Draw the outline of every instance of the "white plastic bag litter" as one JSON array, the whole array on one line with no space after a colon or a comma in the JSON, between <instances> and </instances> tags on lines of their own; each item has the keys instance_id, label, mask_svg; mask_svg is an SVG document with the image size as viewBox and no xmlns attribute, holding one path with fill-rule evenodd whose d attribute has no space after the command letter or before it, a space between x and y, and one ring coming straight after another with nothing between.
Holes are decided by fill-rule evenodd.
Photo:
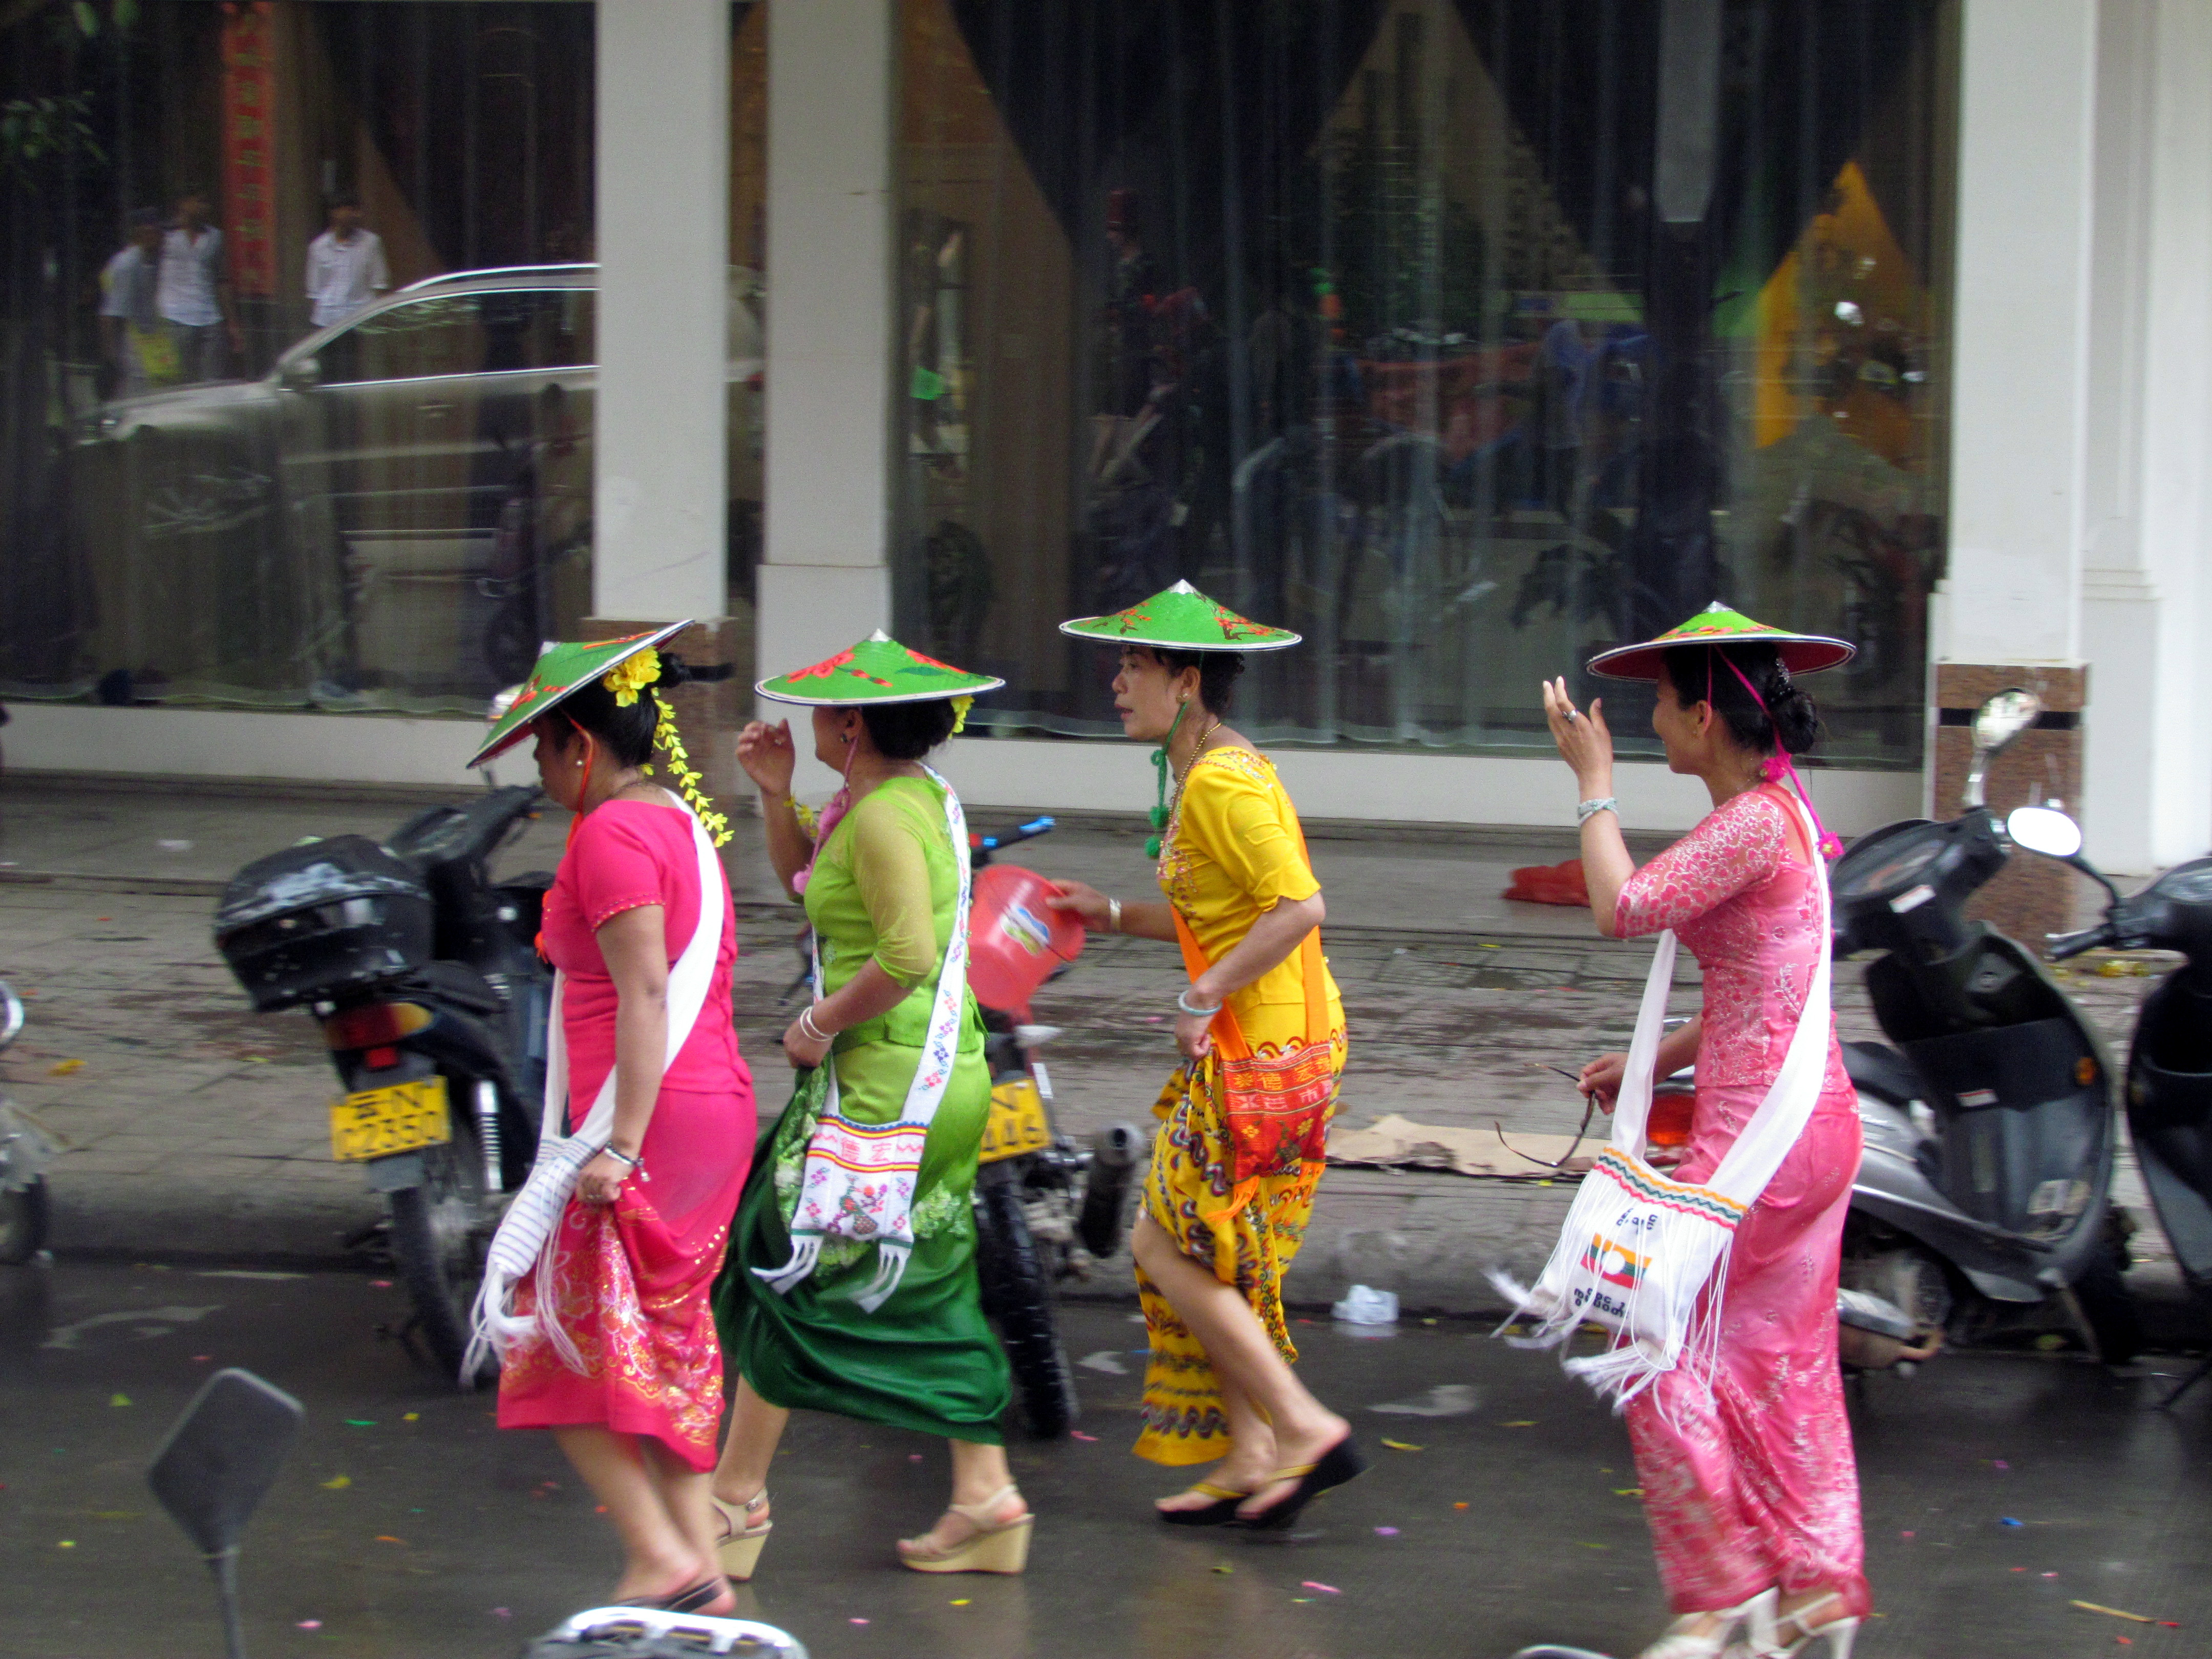
<instances>
[{"instance_id":1,"label":"white plastic bag litter","mask_svg":"<svg viewBox=\"0 0 2212 1659\"><path fill-rule=\"evenodd\" d=\"M1334 1304L1334 1316L1337 1321L1357 1325L1392 1325L1397 1322L1399 1310L1398 1299L1395 1292L1376 1290L1363 1285L1353 1285L1345 1298Z\"/></svg>"}]
</instances>

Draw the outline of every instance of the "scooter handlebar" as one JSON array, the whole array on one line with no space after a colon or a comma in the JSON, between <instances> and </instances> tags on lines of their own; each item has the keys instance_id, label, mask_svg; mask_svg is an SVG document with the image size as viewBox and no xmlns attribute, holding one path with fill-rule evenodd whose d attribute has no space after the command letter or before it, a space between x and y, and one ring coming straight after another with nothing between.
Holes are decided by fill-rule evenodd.
<instances>
[{"instance_id":1,"label":"scooter handlebar","mask_svg":"<svg viewBox=\"0 0 2212 1659\"><path fill-rule=\"evenodd\" d=\"M2108 921L2090 928L2070 933L2046 935L2048 958L2053 961L2064 960L2092 949L2112 944L2118 937L2112 924Z\"/></svg>"}]
</instances>

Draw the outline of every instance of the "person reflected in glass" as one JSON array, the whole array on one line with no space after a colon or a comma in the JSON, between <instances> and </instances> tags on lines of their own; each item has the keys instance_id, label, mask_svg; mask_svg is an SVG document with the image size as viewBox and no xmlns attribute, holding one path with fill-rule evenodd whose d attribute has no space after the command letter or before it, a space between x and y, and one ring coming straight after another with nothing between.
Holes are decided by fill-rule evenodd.
<instances>
[{"instance_id":1,"label":"person reflected in glass","mask_svg":"<svg viewBox=\"0 0 2212 1659\"><path fill-rule=\"evenodd\" d=\"M224 234L209 222L211 204L204 190L190 185L178 196L175 224L163 238L156 291L156 308L174 348L181 384L222 379L232 354L243 352L244 337L234 312L230 281L224 267Z\"/></svg>"},{"instance_id":2,"label":"person reflected in glass","mask_svg":"<svg viewBox=\"0 0 2212 1659\"><path fill-rule=\"evenodd\" d=\"M101 298L99 312L103 349L114 377L115 396L137 397L174 378L174 350L161 331L155 295L164 236L160 210L146 207L131 214L128 242L106 263L100 276Z\"/></svg>"},{"instance_id":3,"label":"person reflected in glass","mask_svg":"<svg viewBox=\"0 0 2212 1659\"><path fill-rule=\"evenodd\" d=\"M1870 1613L1854 1452L1838 1363L1836 1313L1842 1234L1862 1146L1856 1098L1826 1009L1826 1057L1808 1119L1733 1237L1716 1295L1718 1352L1712 1365L1677 1364L1627 1401L1626 1417L1662 1579L1678 1618L1644 1659L1779 1659L1825 1638L1834 1659L1846 1659L1857 1625ZM1839 664L1852 653L1844 642L1770 629L1717 605L1669 635L1600 655L1595 672L1657 682L1652 723L1672 771L1701 780L1714 808L1686 837L1638 870L1627 850L1613 801L1613 747L1600 699L1578 710L1561 679L1542 688L1548 727L1577 781L1583 863L1597 931L1612 939L1674 931L1703 969L1702 1012L1661 1041L1653 1073L1662 1078L1694 1061L1698 1084L1689 1145L1670 1178L1692 1187L1708 1179L1767 1100L1810 998L1817 961L1830 948L1822 894L1830 840L1787 781L1820 729L1816 708L1790 673ZM1627 1055L1611 1052L1583 1067L1581 1087L1609 1112L1624 1083ZM1682 635L1730 637L1729 644L1669 643ZM1729 1645L1745 1625L1748 1646Z\"/></svg>"},{"instance_id":4,"label":"person reflected in glass","mask_svg":"<svg viewBox=\"0 0 2212 1659\"><path fill-rule=\"evenodd\" d=\"M343 191L331 196L327 209L327 228L310 242L307 254L304 283L313 326L319 329L341 322L358 313L392 286L381 238L363 225L361 201L353 192Z\"/></svg>"},{"instance_id":5,"label":"person reflected in glass","mask_svg":"<svg viewBox=\"0 0 2212 1659\"><path fill-rule=\"evenodd\" d=\"M714 1480L725 1571L750 1579L773 1525L767 1477L793 1409L813 1410L945 1437L951 1446L951 1490L943 1516L924 1534L896 1542L898 1561L915 1571L1020 1573L1025 1567L1033 1517L1009 1469L1000 1422L1011 1401L1011 1368L982 1310L972 1200L992 1092L981 1016L965 979L968 847L957 798L925 759L956 730L967 697L1003 683L949 668L879 635L821 665L762 683L761 696L812 706L811 751L844 782L816 823L793 799L795 746L788 722L749 724L738 737L738 761L759 791L769 852L781 886L804 906L816 945L815 999L783 1034L798 1082L738 1210L715 1306L725 1349L738 1373L726 1443Z\"/></svg>"},{"instance_id":6,"label":"person reflected in glass","mask_svg":"<svg viewBox=\"0 0 2212 1659\"><path fill-rule=\"evenodd\" d=\"M1200 1482L1155 1504L1168 1524L1287 1528L1316 1495L1359 1474L1365 1465L1346 1419L1320 1402L1299 1380L1281 1299L1282 1277L1302 1242L1323 1163L1346 1046L1342 1005L1319 947L1326 908L1294 807L1268 762L1226 720L1243 643L1293 644L1298 636L1249 623L1181 584L1121 614L1064 625L1080 637L1149 629L1155 639L1204 644L1127 644L1121 649L1113 699L1127 737L1159 745L1174 788L1158 846L1160 901L1120 901L1080 882L1060 882L1053 907L1075 913L1091 932L1123 933L1181 945L1188 981L1175 1002L1175 1036L1182 1058L1153 1108L1160 1121L1132 1242L1150 1347L1137 1455L1171 1466L1215 1463Z\"/></svg>"}]
</instances>

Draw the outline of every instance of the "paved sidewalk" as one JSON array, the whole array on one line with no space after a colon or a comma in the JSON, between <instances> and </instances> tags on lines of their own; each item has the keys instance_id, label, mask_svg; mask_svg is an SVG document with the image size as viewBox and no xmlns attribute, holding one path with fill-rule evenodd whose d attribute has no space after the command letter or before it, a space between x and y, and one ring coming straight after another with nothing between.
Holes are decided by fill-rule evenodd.
<instances>
[{"instance_id":1,"label":"paved sidewalk","mask_svg":"<svg viewBox=\"0 0 2212 1659\"><path fill-rule=\"evenodd\" d=\"M0 972L27 996L30 1027L0 1068L8 1090L74 1144L52 1175L62 1251L289 1261L329 1261L380 1212L357 1173L329 1162L324 1113L332 1080L317 1030L306 1015L254 1016L210 945L208 915L223 878L250 859L311 834L386 833L417 807L393 796L148 793L11 779L0 792ZM1568 1081L1550 1071L1626 1042L1650 946L1594 938L1586 915L1498 899L1512 865L1570 855L1571 841L1515 835L1445 843L1316 837L1312 847L1330 905L1329 951L1354 1036L1340 1122L1358 1126L1393 1112L1425 1123L1571 1134L1582 1105ZM1494 1266L1533 1273L1551 1247L1571 1187L1342 1167L1329 1171L1290 1291L1307 1304L1332 1299L1355 1280L1395 1289L1411 1310L1481 1313L1497 1304L1484 1276ZM1167 1019L1179 973L1171 948L1103 939L1038 1000L1037 1017L1066 1030L1050 1053L1064 1127L1079 1133L1117 1119L1143 1123L1173 1060ZM791 1012L777 1003L796 971L794 912L775 898L756 830L739 818L730 863L739 907L738 1027L764 1110L780 1108L790 1084L776 1040ZM1023 862L1133 897L1150 882L1138 830L1073 827L1021 849ZM2106 1033L2122 1045L2145 979L2073 981ZM2140 1290L2154 1302L2177 1303L2179 1283L2154 1220L2138 1236ZM551 866L566 824L557 811L534 823L501 860L508 870ZM1855 964L1838 965L1837 1012L1845 1036L1874 1035ZM1674 1006L1695 1008L1695 963L1679 968ZM1099 1294L1126 1294L1127 1272L1109 1265L1094 1283ZM2120 1195L2139 1207L2143 1196L2130 1167Z\"/></svg>"}]
</instances>

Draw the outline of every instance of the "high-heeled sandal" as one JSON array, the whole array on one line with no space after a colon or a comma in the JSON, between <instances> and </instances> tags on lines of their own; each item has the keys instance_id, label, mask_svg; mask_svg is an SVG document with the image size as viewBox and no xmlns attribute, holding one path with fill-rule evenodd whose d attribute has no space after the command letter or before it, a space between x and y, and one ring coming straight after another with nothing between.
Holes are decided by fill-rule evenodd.
<instances>
[{"instance_id":1,"label":"high-heeled sandal","mask_svg":"<svg viewBox=\"0 0 2212 1659\"><path fill-rule=\"evenodd\" d=\"M919 1540L900 1540L897 1547L902 1564L916 1571L933 1573L977 1571L1013 1575L1024 1572L1035 1516L1025 1508L1019 1516L994 1525L989 1516L1010 1497L1018 1496L1018 1488L1011 1482L982 1503L972 1505L949 1504L947 1512L968 1522L975 1530L970 1537L949 1547L932 1549Z\"/></svg>"},{"instance_id":2,"label":"high-heeled sandal","mask_svg":"<svg viewBox=\"0 0 2212 1659\"><path fill-rule=\"evenodd\" d=\"M768 1505L768 1495L764 1488L741 1505L732 1504L710 1494L710 1499L722 1522L724 1531L718 1545L717 1558L723 1573L733 1583L748 1583L754 1573L761 1551L773 1527L772 1519L752 1522L753 1513Z\"/></svg>"},{"instance_id":3,"label":"high-heeled sandal","mask_svg":"<svg viewBox=\"0 0 2212 1659\"><path fill-rule=\"evenodd\" d=\"M1208 1480L1201 1480L1178 1495L1200 1495L1212 1500L1206 1507L1170 1510L1155 1508L1157 1515L1166 1524L1186 1527L1208 1527L1227 1524L1236 1520L1237 1506L1252 1494L1249 1490L1237 1491Z\"/></svg>"},{"instance_id":4,"label":"high-heeled sandal","mask_svg":"<svg viewBox=\"0 0 2212 1659\"><path fill-rule=\"evenodd\" d=\"M1368 1465L1349 1431L1312 1463L1279 1468L1268 1477L1268 1486L1290 1480L1297 1483L1287 1496L1255 1514L1239 1516L1245 1527L1255 1530L1285 1530L1291 1526L1308 1504L1322 1492L1346 1483L1364 1472Z\"/></svg>"},{"instance_id":5,"label":"high-heeled sandal","mask_svg":"<svg viewBox=\"0 0 2212 1659\"><path fill-rule=\"evenodd\" d=\"M1789 1614L1779 1614L1773 1605L1769 1607L1763 1620L1756 1612L1752 1618L1748 1644L1742 1650L1748 1659L1796 1659L1818 1640L1828 1643L1828 1659L1850 1659L1861 1619L1854 1614L1815 1626L1808 1622L1808 1615L1844 1598L1841 1591L1832 1591ZM1786 1644L1778 1638L1781 1626L1793 1625L1800 1634Z\"/></svg>"},{"instance_id":6,"label":"high-heeled sandal","mask_svg":"<svg viewBox=\"0 0 2212 1659\"><path fill-rule=\"evenodd\" d=\"M611 1604L620 1607L632 1607L684 1614L714 1616L728 1613L736 1606L733 1589L724 1576L717 1574L664 1595L625 1598Z\"/></svg>"},{"instance_id":7,"label":"high-heeled sandal","mask_svg":"<svg viewBox=\"0 0 2212 1659\"><path fill-rule=\"evenodd\" d=\"M1657 1640L1639 1652L1637 1659L1718 1659L1740 1645L1735 1639L1739 1626L1747 1625L1753 1630L1772 1628L1773 1609L1778 1599L1778 1589L1770 1588L1737 1607L1680 1616ZM1700 1635L1692 1629L1702 1620L1717 1617L1722 1621L1711 1631Z\"/></svg>"}]
</instances>

